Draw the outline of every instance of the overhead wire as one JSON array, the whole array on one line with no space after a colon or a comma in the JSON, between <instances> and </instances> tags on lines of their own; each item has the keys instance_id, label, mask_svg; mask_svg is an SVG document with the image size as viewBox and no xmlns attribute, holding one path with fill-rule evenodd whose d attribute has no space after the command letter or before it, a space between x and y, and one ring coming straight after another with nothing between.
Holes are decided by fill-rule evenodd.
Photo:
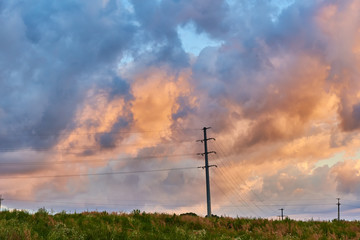
<instances>
[{"instance_id":1,"label":"overhead wire","mask_svg":"<svg viewBox=\"0 0 360 240\"><path fill-rule=\"evenodd\" d=\"M235 187L236 188L232 183L232 187L227 187L226 185L227 191L228 191L236 194L239 199L241 200L242 204L246 205L251 212L256 216L260 217L260 215L253 210L243 198L237 191L234 191ZM221 177L227 181L229 181L227 176L223 172L220 166L218 169L217 167L215 171L213 171L215 174L218 173L222 175ZM214 184L216 184L218 189L222 192L225 193L219 185L214 181ZM228 196L227 198L229 198Z\"/></svg>"},{"instance_id":2,"label":"overhead wire","mask_svg":"<svg viewBox=\"0 0 360 240\"><path fill-rule=\"evenodd\" d=\"M240 179L250 190L254 195L260 202L260 204L256 204L260 207L264 206L265 207L270 207L274 206L277 207L286 207L288 206L293 208L295 207L299 207L318 206L327 206L334 205L334 203L329 203L323 202L325 200L329 201L329 199L304 199L298 200L300 199L294 200L290 200L286 199L280 200L271 200L274 201L286 202L287 203L281 204L265 204L263 200L251 189L241 177L242 176L237 175ZM320 203L316 203L296 204L290 204L287 202L299 201L315 201L323 201ZM219 147L220 147L220 151L223 151L223 146L222 148L221 143L216 142L215 144ZM234 167L232 163L230 167ZM227 161L231 163L233 162L229 161Z\"/></svg>"},{"instance_id":3,"label":"overhead wire","mask_svg":"<svg viewBox=\"0 0 360 240\"><path fill-rule=\"evenodd\" d=\"M235 189L239 188L237 187L237 183L236 181L231 175L227 174L224 173L224 169L223 171L220 167L219 170L224 179L228 182L228 184L232 185L232 191L236 193L240 200L250 207L249 203L243 198L241 193L240 193ZM250 204L254 205L254 207L264 214L266 214L264 210L255 203L251 201L250 200ZM219 164L225 165L222 159L222 158L219 157L218 154L214 157L221 163ZM215 150L217 150L216 148Z\"/></svg>"},{"instance_id":4,"label":"overhead wire","mask_svg":"<svg viewBox=\"0 0 360 240\"><path fill-rule=\"evenodd\" d=\"M231 193L237 195L237 197L242 203L243 204L247 206L249 211L253 213L256 216L260 217L260 215L254 211L254 210L241 195L241 194L238 193L235 181L234 181L227 176L228 175L222 172L224 171L220 168L219 167L215 173L221 174L221 178L223 178L225 182L229 182L226 185L228 191L233 192ZM224 192L220 186L218 185L217 185L219 190L220 189L223 193ZM261 209L253 204L257 209L263 212ZM219 156L215 156L216 159ZM231 185L232 186L227 186L227 185Z\"/></svg>"},{"instance_id":5,"label":"overhead wire","mask_svg":"<svg viewBox=\"0 0 360 240\"><path fill-rule=\"evenodd\" d=\"M265 207L272 211L274 211L268 207L276 206L278 207L285 206L283 207L289 206L294 207L292 206L297 206L322 205L333 205L331 204L333 203L329 204L323 202L318 204L317 203L313 204L312 203L304 204L287 204L289 203L281 204L264 204L264 201L251 189L241 177L242 176L237 175L237 177L239 177L241 181L245 184L258 200L259 200L260 204L256 203L253 201L251 202L262 209L261 207ZM223 151L221 146L217 146L220 147L220 151ZM233 165L232 163L230 167L233 167ZM282 200L280 201L284 201L288 202L286 200ZM222 161L222 159L218 159L221 161ZM295 200L291 200L289 201L293 201ZM216 150L218 150L217 148ZM317 200L319 200L318 198ZM326 200L328 200L327 198Z\"/></svg>"},{"instance_id":6,"label":"overhead wire","mask_svg":"<svg viewBox=\"0 0 360 240\"><path fill-rule=\"evenodd\" d=\"M183 167L181 168L177 168L157 169L145 170L127 171L117 172L95 173L86 173L76 174L54 175L28 176L8 176L0 177L0 179L12 179L45 178L68 177L94 176L108 175L123 174L134 174L156 172L172 171L176 171L194 169L198 169L198 167ZM132 158L110 159L91 159L72 161L58 161L44 162L40 161L24 162L21 163L17 162L16 163L12 162L4 162L0 163L0 165L12 165L41 164L39 165L48 164L63 164L84 163L106 161L134 160L162 158L177 157L191 156L194 154L178 154L176 155L149 156ZM0 149L0 151L13 151L17 150L13 148L11 149ZM165 143L168 144L179 144L177 143ZM91 134L97 134L96 132ZM191 141L186 141L189 142ZM66 150L68 149L63 149Z\"/></svg>"},{"instance_id":7,"label":"overhead wire","mask_svg":"<svg viewBox=\"0 0 360 240\"><path fill-rule=\"evenodd\" d=\"M236 176L236 177L240 179L251 192L260 202L264 202L263 201L252 189L246 182L238 173ZM220 149L220 150L224 156L226 156L225 151L221 143L216 142L215 145L217 145ZM227 161L226 161L230 166L232 168L235 166L231 163L233 162L229 160ZM224 157L227 158L229 157Z\"/></svg>"},{"instance_id":8,"label":"overhead wire","mask_svg":"<svg viewBox=\"0 0 360 240\"><path fill-rule=\"evenodd\" d=\"M84 205L105 206L122 206L126 207L133 206L159 206L159 205L167 207L183 207L187 205L188 203L179 203L173 204L175 203L161 202L157 202L149 203L145 202L141 203L137 202L138 203L128 203L124 204L124 203L94 202L88 202L68 201L48 200L34 200L28 199L8 198L4 198L4 201L23 202L45 203L57 204L76 205Z\"/></svg>"},{"instance_id":9,"label":"overhead wire","mask_svg":"<svg viewBox=\"0 0 360 240\"><path fill-rule=\"evenodd\" d=\"M111 132L102 131L96 132L84 132L80 133L72 132L56 132L38 133L34 133L26 134L17 132L13 132L9 134L0 134L3 138L7 136L10 138L13 136L28 136L26 137L32 136L36 137L37 136L58 136L56 135L62 136L67 135L84 136L95 135L108 134L112 135L127 134L155 133L175 131L179 131L179 128L174 128L170 129L166 129L150 130L152 129L144 130L123 131ZM44 147L45 148L38 147L21 146L17 147L6 147L0 148L0 152L6 152L29 151L34 151L41 152L39 151L52 152L58 152L63 151L68 152L69 150L80 149L84 149L84 150L88 149L92 150L96 149L103 150L97 146L80 146L64 148L56 148L48 147L50 148ZM122 143L120 144L116 144L117 147L140 146L143 143ZM156 144L159 145L170 144L189 143L193 141L187 141L181 140L174 142L160 142ZM194 128L181 128L180 131L197 131L201 129ZM147 143L152 143L151 141Z\"/></svg>"},{"instance_id":10,"label":"overhead wire","mask_svg":"<svg viewBox=\"0 0 360 240\"><path fill-rule=\"evenodd\" d=\"M287 206L321 206L326 205L328 206L333 205L337 205L335 204L323 204L319 203L319 204L310 203L307 203L303 204L290 204L284 206L286 207ZM260 206L273 206L280 207L285 205L282 204L264 204L262 205L257 205ZM223 206L226 207L232 207L230 206Z\"/></svg>"},{"instance_id":11,"label":"overhead wire","mask_svg":"<svg viewBox=\"0 0 360 240\"><path fill-rule=\"evenodd\" d=\"M61 152L72 153L71 151L74 151L73 154L79 154L73 150L107 150L105 149L101 149L100 146L75 146L63 148L52 147L48 148L30 147L23 147L19 146L21 147L12 147L0 148L0 152L13 152L24 151L45 152ZM145 144L153 144L152 140L147 142L135 143L124 143L116 144L115 146L116 148L127 147L135 147L139 146L142 147L144 143ZM159 142L155 144L157 145L176 145L186 143L193 143L193 141L188 140L190 141L186 141L164 142Z\"/></svg>"},{"instance_id":12,"label":"overhead wire","mask_svg":"<svg viewBox=\"0 0 360 240\"><path fill-rule=\"evenodd\" d=\"M244 185L248 188L255 198L261 203L263 203L265 201L254 191L253 190L239 174L237 174L236 177L242 181ZM219 147L220 152L226 156L224 148L221 143L217 142L214 144L218 146L216 147ZM231 160L229 159L229 160L225 162L227 162L232 169L234 166ZM256 202L252 201L253 204L261 206L261 204L260 205L255 203ZM271 211L273 210L268 208L269 211ZM227 158L228 160L228 157L226 157Z\"/></svg>"},{"instance_id":13,"label":"overhead wire","mask_svg":"<svg viewBox=\"0 0 360 240\"><path fill-rule=\"evenodd\" d=\"M216 187L225 197L229 202L233 204L232 206L233 206L238 209L240 213L242 212L240 208L237 206L236 205L229 196L228 193L223 190L222 187L219 186L216 182L217 181L212 181L211 179L211 184L216 186ZM257 215L257 214L253 212L255 215L259 217L259 215ZM220 206L223 207L223 205ZM247 208L249 207L247 206L246 206Z\"/></svg>"},{"instance_id":14,"label":"overhead wire","mask_svg":"<svg viewBox=\"0 0 360 240\"><path fill-rule=\"evenodd\" d=\"M149 173L154 172L175 171L179 171L193 169L198 169L198 167L184 167L180 168L154 169L147 170L125 171L116 172L94 173L68 174L63 175L59 175L27 176L0 177L0 179L12 179L35 178L52 178L71 177L94 176L110 175L125 174L130 174ZM231 185L231 190L235 195L239 195L242 200L242 206L238 206L235 204L228 207L234 207L236 208L245 207L251 210L249 211L254 211L252 207L245 201L237 189L237 181L230 175L225 173L223 169L219 167L217 172L221 178ZM132 158L110 159L111 160L100 159L92 161L86 160L90 162L101 161L109 161L136 160L145 159L160 158L177 157L188 156L192 156L195 154L177 154L179 155L157 156L152 156ZM264 213L261 207L264 206L284 206L283 204L258 204L251 202L255 207L255 208ZM45 164L54 164L77 163L84 163L80 160L78 161L56 161L46 162ZM233 204L232 200L224 190L214 181L211 182L216 186L218 190L222 192L229 201ZM221 144L216 142L217 147L216 150L221 153L220 155L226 156L225 150L223 148ZM259 201L263 203L263 201L247 184L240 176L239 178L250 190ZM230 160L226 161L218 156L215 156L222 166L226 166L225 162L229 164L229 163L233 164ZM20 163L0 162L0 165L4 165L8 164L12 165L21 164L25 163ZM45 162L27 162L30 164L43 164ZM285 205L288 206L309 206L309 204L298 205L292 204L294 205ZM96 133L89 133L92 134L101 134L101 132ZM202 129L191 129L197 131ZM323 203L318 205L328 205ZM254 212L256 216L259 215ZM227 207L225 205L221 207ZM152 132L157 132L155 131L149 131ZM1 147L0 150L1 153Z\"/></svg>"},{"instance_id":15,"label":"overhead wire","mask_svg":"<svg viewBox=\"0 0 360 240\"><path fill-rule=\"evenodd\" d=\"M1 136L11 135L16 136L54 136L69 135L84 136L102 134L111 134L115 135L120 134L131 134L152 133L167 132L177 129L175 130L190 131L197 131L202 129L200 128L175 128L173 129L147 129L137 130L121 131L107 132L109 131L80 132L81 133L72 131L66 132L62 131L58 132L45 132L41 133L37 132L29 132L28 134L24 133L16 132L11 132L11 134L1 134Z\"/></svg>"},{"instance_id":16,"label":"overhead wire","mask_svg":"<svg viewBox=\"0 0 360 240\"><path fill-rule=\"evenodd\" d=\"M146 170L126 171L114 172L94 173L90 173L74 174L54 175L50 175L20 176L4 176L0 177L0 179L24 179L45 178L55 178L72 177L93 176L115 175L128 174L149 173L157 172L174 171L180 171L193 169L197 169L200 167L180 167L182 168L177 168L157 169Z\"/></svg>"},{"instance_id":17,"label":"overhead wire","mask_svg":"<svg viewBox=\"0 0 360 240\"><path fill-rule=\"evenodd\" d=\"M233 194L235 194L239 201L251 212L255 215L255 216L260 217L260 215L254 211L252 207L249 204L237 190L236 190L237 188L232 180L229 179L229 178L224 172L221 167L220 165L216 170L212 172L218 173L222 176L219 177L221 178L231 186L226 186L227 190Z\"/></svg>"},{"instance_id":18,"label":"overhead wire","mask_svg":"<svg viewBox=\"0 0 360 240\"><path fill-rule=\"evenodd\" d=\"M194 156L197 154L172 154L174 155L169 155L149 156L144 156L134 157L107 159L102 158L96 159L90 159L82 158L81 160L77 160L63 161L65 160L57 161L35 161L15 162L0 162L0 165L22 165L20 166L27 165L37 165L68 164L83 164L97 162L106 162L127 161L152 159L173 158L188 156Z\"/></svg>"}]
</instances>

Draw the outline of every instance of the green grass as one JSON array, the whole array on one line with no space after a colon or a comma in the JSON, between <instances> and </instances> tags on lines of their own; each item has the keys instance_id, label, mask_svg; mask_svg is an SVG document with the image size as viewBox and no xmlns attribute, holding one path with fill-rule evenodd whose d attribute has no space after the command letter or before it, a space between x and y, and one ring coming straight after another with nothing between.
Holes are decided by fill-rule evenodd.
<instances>
[{"instance_id":1,"label":"green grass","mask_svg":"<svg viewBox=\"0 0 360 240\"><path fill-rule=\"evenodd\" d=\"M360 222L356 221L349 222L343 221L296 221L287 219L283 221L260 219L254 219L219 217L205 218L192 214L172 215L155 213L151 214L145 213L135 210L130 214L99 212L89 212L70 214L64 212L56 214L49 214L45 209L41 209L33 215L23 211L6 211L0 212L0 239L47 239L51 240L72 239L175 239L249 239L360 239Z\"/></svg>"}]
</instances>

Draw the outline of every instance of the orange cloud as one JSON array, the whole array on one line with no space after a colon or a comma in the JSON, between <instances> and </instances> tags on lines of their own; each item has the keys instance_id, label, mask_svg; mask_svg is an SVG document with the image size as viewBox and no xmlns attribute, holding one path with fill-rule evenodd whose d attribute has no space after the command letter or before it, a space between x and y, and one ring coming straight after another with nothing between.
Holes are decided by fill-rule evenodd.
<instances>
[{"instance_id":1,"label":"orange cloud","mask_svg":"<svg viewBox=\"0 0 360 240\"><path fill-rule=\"evenodd\" d=\"M360 190L359 179L360 181L360 164L359 160L348 160L334 166L333 170L332 168L332 173L336 180L337 186L337 190L342 193L349 194L359 194Z\"/></svg>"},{"instance_id":2,"label":"orange cloud","mask_svg":"<svg viewBox=\"0 0 360 240\"><path fill-rule=\"evenodd\" d=\"M188 82L188 79L191 73L188 69L177 74L170 72L165 69L157 68L153 68L135 76L135 80L132 86L132 90L134 97L131 108L134 118L134 129L135 129L143 133L138 136L138 140L144 143L143 147L150 146L154 146L161 141L162 138L167 138L171 136L171 127L174 123L173 115L179 110L180 106L178 102L179 97L184 97L189 98L192 105L196 105L196 97L192 96L191 87ZM149 144L149 140L152 142Z\"/></svg>"}]
</instances>

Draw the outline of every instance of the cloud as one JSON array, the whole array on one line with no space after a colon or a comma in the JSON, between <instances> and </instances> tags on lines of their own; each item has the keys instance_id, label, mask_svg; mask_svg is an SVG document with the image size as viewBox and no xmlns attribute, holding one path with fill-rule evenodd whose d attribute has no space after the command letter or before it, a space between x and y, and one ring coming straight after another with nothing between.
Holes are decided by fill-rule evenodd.
<instances>
[{"instance_id":1,"label":"cloud","mask_svg":"<svg viewBox=\"0 0 360 240\"><path fill-rule=\"evenodd\" d=\"M332 172L334 174L337 184L337 189L340 193L345 194L349 194L358 195L359 191L360 191L360 187L358 183L359 177L359 166L358 162L359 161L349 160L342 163L337 164L333 169Z\"/></svg>"},{"instance_id":2,"label":"cloud","mask_svg":"<svg viewBox=\"0 0 360 240\"><path fill-rule=\"evenodd\" d=\"M358 129L356 122L356 112L355 108L359 101L357 91L358 93L359 85L357 78L359 61L357 49L359 37L358 30L358 25L359 19L358 12L360 5L355 1L346 1L341 3L334 2L325 4L319 9L316 22L323 36L325 49L324 54L331 68L328 80L332 85L333 90L337 93L340 98L340 103L338 111L341 118L341 126L344 131L352 131ZM347 36L342 38L337 36Z\"/></svg>"},{"instance_id":3,"label":"cloud","mask_svg":"<svg viewBox=\"0 0 360 240\"><path fill-rule=\"evenodd\" d=\"M22 5L7 3L1 17L4 24L3 42L0 47L6 49L1 56L2 69L0 74L2 81L2 103L0 107L6 114L2 119L3 125L7 127L2 130L4 136L2 141L5 146L14 147L53 147L59 139L57 134L71 127L75 114L83 99L87 90L107 75L105 69L111 72L114 65L113 61L121 55L131 41L136 29L132 23L119 21L115 15L103 15L104 8L100 7L101 0L90 5L84 2L68 1L57 2L53 1L38 1L35 3L29 2ZM14 137L20 131L22 136ZM122 85L123 91L129 88ZM5 20L10 15L10 21ZM104 77L96 76L100 74Z\"/></svg>"},{"instance_id":4,"label":"cloud","mask_svg":"<svg viewBox=\"0 0 360 240\"><path fill-rule=\"evenodd\" d=\"M359 4L356 0L336 1L295 1L282 8L275 1L182 1L94 1L90 3L76 0L52 1L39 0L22 3L18 1L0 3L0 10L0 52L0 144L5 152L7 148L14 152L1 154L7 160L23 162L36 160L40 162L62 161L62 164L51 163L2 169L8 175L32 176L37 174L86 173L100 173L125 170L171 168L175 166L201 166L203 161L191 154L203 151L202 146L193 142L202 137L201 127L210 126L209 137L215 137L220 144L209 144L209 149L219 152L219 158L210 158L225 172L212 175L219 186L213 188L218 211L224 210L223 203L231 203L227 197L236 197L238 193L252 194L243 182L249 185L262 197L275 199L286 195L302 199L327 193L357 194L355 169L356 161L340 163L332 167L316 167L316 162L325 161L340 152L344 153L343 161L356 157L358 144L360 109L358 72L359 58ZM146 196L155 201L156 209L168 209L166 203L173 203L181 210L188 198L188 206L195 209L203 204L203 173L189 171L120 176L113 175L75 179L43 179L31 180L15 189L6 186L7 193L16 196L23 187L29 189L20 196L57 198L63 195L84 202L90 195L101 196L102 201L112 202L119 198L140 199ZM177 30L191 24L196 32L220 43L216 46L203 46L198 56L184 50L182 37ZM232 165L221 164L222 158L229 158ZM336 189L327 186L334 181L338 184ZM148 208L145 199L139 205ZM238 180L239 173L245 181Z\"/></svg>"}]
</instances>

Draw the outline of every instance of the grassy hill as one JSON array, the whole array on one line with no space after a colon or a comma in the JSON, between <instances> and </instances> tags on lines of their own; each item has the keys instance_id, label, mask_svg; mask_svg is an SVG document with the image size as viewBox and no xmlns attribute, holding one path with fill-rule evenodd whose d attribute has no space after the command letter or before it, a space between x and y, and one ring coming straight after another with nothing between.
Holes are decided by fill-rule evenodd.
<instances>
[{"instance_id":1,"label":"grassy hill","mask_svg":"<svg viewBox=\"0 0 360 240\"><path fill-rule=\"evenodd\" d=\"M171 239L267 239L360 239L360 222L334 221L330 222L308 221L296 221L287 219L283 221L260 219L253 219L218 217L207 218L199 217L193 214L176 215L160 214L156 213L152 214L145 213L135 210L130 214L98 212L91 212L68 214L64 212L53 215L41 208L37 213L32 214L22 211L6 211L0 212L0 239L47 239L51 240L60 239Z\"/></svg>"}]
</instances>

